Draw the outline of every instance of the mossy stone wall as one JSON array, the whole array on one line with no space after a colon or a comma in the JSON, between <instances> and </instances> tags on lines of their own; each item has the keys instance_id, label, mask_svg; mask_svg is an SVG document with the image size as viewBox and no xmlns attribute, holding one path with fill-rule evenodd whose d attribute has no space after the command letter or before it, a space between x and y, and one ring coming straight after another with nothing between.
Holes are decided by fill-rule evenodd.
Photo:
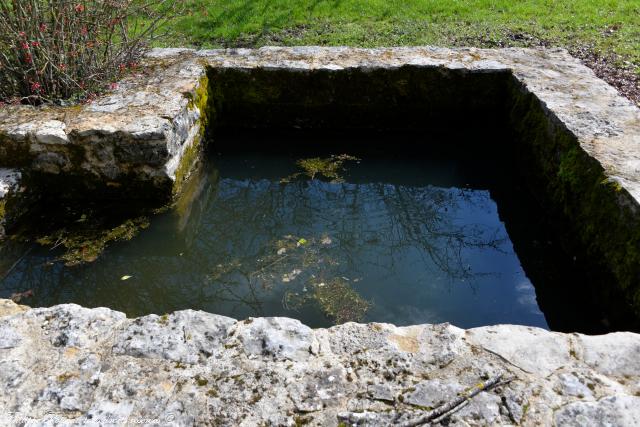
<instances>
[{"instance_id":1,"label":"mossy stone wall","mask_svg":"<svg viewBox=\"0 0 640 427\"><path fill-rule=\"evenodd\" d=\"M556 116L549 112L536 97L513 77L509 83L508 121L516 147L515 152L521 170L527 179L529 188L553 219L566 251L572 253L590 268L589 274L602 285L595 288L585 283L580 291L590 293L607 315L609 321L615 324L640 326L640 210L634 198L616 182L608 179L602 166L582 149L577 139Z\"/></svg>"},{"instance_id":2,"label":"mossy stone wall","mask_svg":"<svg viewBox=\"0 0 640 427\"><path fill-rule=\"evenodd\" d=\"M229 128L285 128L292 127L315 128L377 128L381 129L442 127L446 125L465 126L496 120L506 99L506 87L504 83L509 76L509 72L474 72L467 70L454 70L438 67L403 66L398 68L351 69L337 70L298 70L263 68L243 69L210 68L209 75L218 108L215 126Z\"/></svg>"}]
</instances>

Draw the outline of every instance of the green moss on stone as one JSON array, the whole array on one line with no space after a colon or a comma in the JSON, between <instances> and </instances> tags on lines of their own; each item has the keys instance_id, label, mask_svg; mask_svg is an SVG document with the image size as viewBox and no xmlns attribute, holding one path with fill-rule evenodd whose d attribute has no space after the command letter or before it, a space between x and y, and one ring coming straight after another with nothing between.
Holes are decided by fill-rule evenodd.
<instances>
[{"instance_id":1,"label":"green moss on stone","mask_svg":"<svg viewBox=\"0 0 640 427\"><path fill-rule=\"evenodd\" d=\"M214 110L212 98L210 96L209 76L205 73L200 79L193 93L184 94L188 97L187 109L192 110L197 109L200 114L199 122L198 124L199 128L196 136L191 144L185 148L175 173L175 179L172 191L174 197L180 194L186 182L199 162L203 147L202 141L206 139L207 133L212 120Z\"/></svg>"},{"instance_id":2,"label":"green moss on stone","mask_svg":"<svg viewBox=\"0 0 640 427\"><path fill-rule=\"evenodd\" d=\"M519 157L529 181L529 186L553 217L561 220L566 236L562 236L567 246L590 265L609 278L607 286L594 290L600 299L604 309L613 316L640 319L640 216L637 212L635 200L619 183L608 177L600 164L583 150L575 136L561 123L546 111L535 96L523 90L520 84L514 81L512 88L512 97L511 123L519 142Z\"/></svg>"},{"instance_id":3,"label":"green moss on stone","mask_svg":"<svg viewBox=\"0 0 640 427\"><path fill-rule=\"evenodd\" d=\"M71 379L78 376L74 373L64 373L57 376L57 378L58 382L62 383L66 383L67 382Z\"/></svg>"},{"instance_id":4,"label":"green moss on stone","mask_svg":"<svg viewBox=\"0 0 640 427\"><path fill-rule=\"evenodd\" d=\"M199 375L196 375L194 378L195 381L198 386L203 387L207 385L209 381Z\"/></svg>"},{"instance_id":5,"label":"green moss on stone","mask_svg":"<svg viewBox=\"0 0 640 427\"><path fill-rule=\"evenodd\" d=\"M169 321L169 317L168 314L164 313L158 320L158 324L159 323L164 326L168 325Z\"/></svg>"},{"instance_id":6,"label":"green moss on stone","mask_svg":"<svg viewBox=\"0 0 640 427\"><path fill-rule=\"evenodd\" d=\"M309 416L296 416L295 415L294 420L295 427L299 427L307 425L311 423L313 419Z\"/></svg>"},{"instance_id":7,"label":"green moss on stone","mask_svg":"<svg viewBox=\"0 0 640 427\"><path fill-rule=\"evenodd\" d=\"M175 173L175 179L173 187L173 193L174 197L180 194L186 182L191 175L199 160L201 155L200 141L201 137L197 136L193 142L189 146L185 148Z\"/></svg>"}]
</instances>

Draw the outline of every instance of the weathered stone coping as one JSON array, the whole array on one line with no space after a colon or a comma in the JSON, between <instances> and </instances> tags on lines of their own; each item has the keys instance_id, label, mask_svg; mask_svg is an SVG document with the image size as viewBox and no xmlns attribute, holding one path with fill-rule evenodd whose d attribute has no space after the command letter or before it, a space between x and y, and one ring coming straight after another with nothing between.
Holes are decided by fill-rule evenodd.
<instances>
[{"instance_id":1,"label":"weathered stone coping","mask_svg":"<svg viewBox=\"0 0 640 427\"><path fill-rule=\"evenodd\" d=\"M145 419L157 420L156 425L337 425L339 420L360 421L368 425L387 425L418 415L486 379L501 373L512 382L480 394L450 418L454 425L601 425L634 426L640 424L640 334L616 333L600 336L555 333L532 327L500 325L463 330L448 324L399 327L381 323L363 324L349 323L327 329L311 329L290 318L253 318L242 321L194 310L129 319L122 313L103 308L89 309L72 304L33 309L0 299L0 419L3 426L17 424L19 419L31 419L35 424L76 425L105 425L109 419L117 426Z\"/></svg>"},{"instance_id":2,"label":"weathered stone coping","mask_svg":"<svg viewBox=\"0 0 640 427\"><path fill-rule=\"evenodd\" d=\"M193 60L177 64L152 68L151 75L132 77L120 82L117 90L89 104L69 107L54 107L5 106L0 112L0 166L20 168L59 177L81 177L90 182L94 180L101 184L113 183L113 188L121 188L120 193L125 197L132 186L141 185L162 190L154 197L169 199L172 193L172 186L183 154L199 137L200 110L191 106L204 68ZM133 196L140 197L146 193L139 189Z\"/></svg>"}]
</instances>

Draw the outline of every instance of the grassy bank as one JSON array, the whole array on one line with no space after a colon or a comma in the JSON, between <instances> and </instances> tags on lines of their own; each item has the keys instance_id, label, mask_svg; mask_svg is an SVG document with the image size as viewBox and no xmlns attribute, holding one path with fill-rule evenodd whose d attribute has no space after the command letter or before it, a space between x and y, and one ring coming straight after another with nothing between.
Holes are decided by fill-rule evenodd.
<instances>
[{"instance_id":1,"label":"grassy bank","mask_svg":"<svg viewBox=\"0 0 640 427\"><path fill-rule=\"evenodd\" d=\"M167 44L178 44L200 47L282 45L310 44L317 45L347 45L368 47L398 45L480 46L486 47L544 45L585 48L604 56L616 56L618 60L640 72L640 2L634 0L366 0L189 0L186 13L173 24L177 34Z\"/></svg>"}]
</instances>

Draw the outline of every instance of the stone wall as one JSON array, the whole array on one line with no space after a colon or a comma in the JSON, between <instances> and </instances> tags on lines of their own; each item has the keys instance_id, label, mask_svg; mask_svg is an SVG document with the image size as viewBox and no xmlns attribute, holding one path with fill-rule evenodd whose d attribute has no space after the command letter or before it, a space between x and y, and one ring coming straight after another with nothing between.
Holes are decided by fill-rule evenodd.
<instances>
[{"instance_id":1,"label":"stone wall","mask_svg":"<svg viewBox=\"0 0 640 427\"><path fill-rule=\"evenodd\" d=\"M586 267L594 282L610 284L609 286L594 288L586 286L580 291L591 294L591 299L596 302L613 325L632 325L640 329L640 212L638 202L633 194L635 184L623 186L624 178L611 175L611 164L617 161L630 162L635 155L632 149L625 156L602 139L619 139L623 137L621 129L600 127L594 123L582 123L564 122L540 100L539 96L514 79L511 87L510 106L510 122L517 148L515 152L520 169L527 179L529 188L542 204L556 224L559 237L566 253L573 254L575 259L587 260ZM584 144L578 133L569 129L590 126L594 135L588 144ZM632 135L627 142L640 141ZM586 98L583 103L593 101ZM615 94L610 95L615 101Z\"/></svg>"},{"instance_id":2,"label":"stone wall","mask_svg":"<svg viewBox=\"0 0 640 427\"><path fill-rule=\"evenodd\" d=\"M250 68L210 67L208 72L211 89L216 107L215 128L272 128L339 129L417 129L427 133L435 131L450 131L452 126L479 126L486 128L490 124L496 130L506 125L504 110L507 100L507 82L511 74L505 70L486 71L427 66L404 65L397 66L303 69L259 66Z\"/></svg>"},{"instance_id":3,"label":"stone wall","mask_svg":"<svg viewBox=\"0 0 640 427\"><path fill-rule=\"evenodd\" d=\"M289 318L252 318L242 321L193 310L128 319L123 314L104 308L89 309L70 304L33 310L2 299L0 303L0 424L11 425L28 419L35 425L120 425L156 419L155 425L302 425L335 426L339 424L396 425L412 420L470 390L487 379L502 375L499 385L476 396L448 417L441 418L443 425L546 425L577 426L594 425L637 426L640 422L640 334L616 333L600 336L556 333L529 327L502 325L463 330L447 324L398 327L388 324L345 324L327 329L311 329Z\"/></svg>"},{"instance_id":4,"label":"stone wall","mask_svg":"<svg viewBox=\"0 0 640 427\"><path fill-rule=\"evenodd\" d=\"M180 174L186 175L194 161L189 154L201 139L200 82L205 70L194 59L171 63L148 59L147 64L150 75L133 76L120 82L117 89L86 105L33 107L29 106L4 106L0 112L0 166L20 169L44 194L59 197L72 193L81 198L143 198L157 204L167 203L179 190ZM187 158L189 165L182 164Z\"/></svg>"}]
</instances>

